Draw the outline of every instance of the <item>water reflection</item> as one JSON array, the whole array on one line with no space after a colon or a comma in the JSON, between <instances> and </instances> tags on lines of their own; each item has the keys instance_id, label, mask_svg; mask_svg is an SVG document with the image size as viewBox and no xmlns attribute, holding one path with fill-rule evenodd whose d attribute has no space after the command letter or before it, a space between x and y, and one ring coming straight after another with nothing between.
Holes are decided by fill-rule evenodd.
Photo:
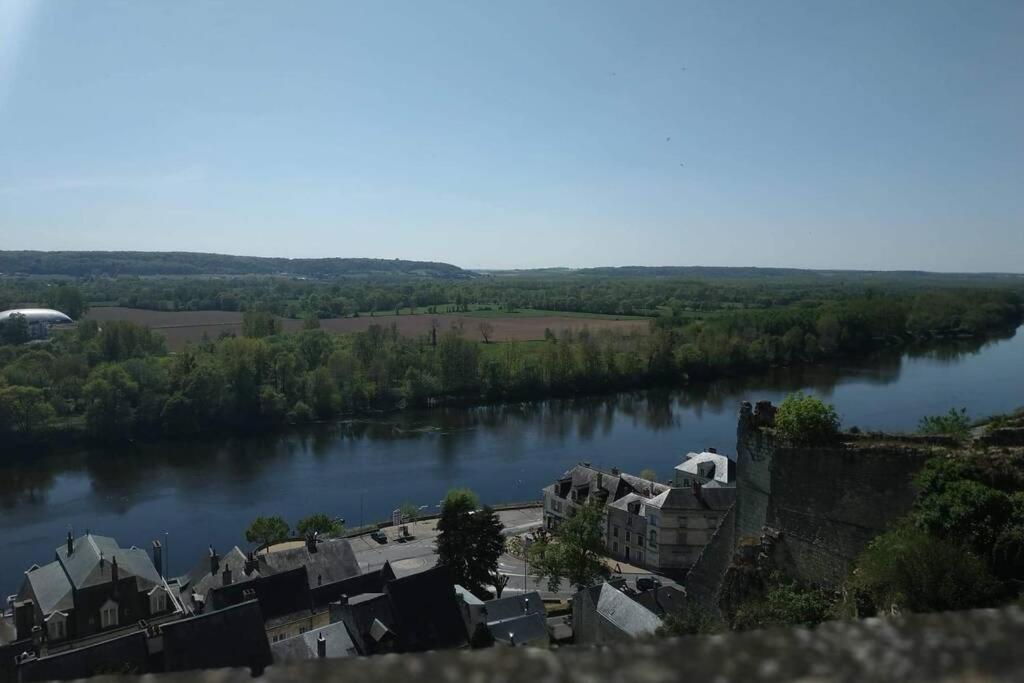
<instances>
[{"instance_id":1,"label":"water reflection","mask_svg":"<svg viewBox=\"0 0 1024 683\"><path fill-rule=\"evenodd\" d=\"M190 561L212 541L225 546L239 542L246 524L257 514L283 514L291 522L310 512L327 511L353 520L382 518L403 500L433 506L449 486L470 486L487 501L536 499L542 486L573 463L584 460L638 470L649 465L667 476L684 451L714 445L728 452L734 447L736 411L740 400L778 399L795 390L810 390L835 402L847 425L912 430L921 415L945 411L953 404L970 406L973 416L1004 411L1024 404L1024 340L1020 336L994 341L953 340L903 353L882 353L861 362L774 369L758 375L690 385L684 389L629 392L606 396L412 412L303 427L279 435L259 434L163 442L130 448L56 452L8 461L0 478L0 532L4 533L6 553L0 553L0 583L11 584L30 563L46 558L71 524L126 536L125 543L144 543L160 529L176 534Z\"/></svg>"}]
</instances>

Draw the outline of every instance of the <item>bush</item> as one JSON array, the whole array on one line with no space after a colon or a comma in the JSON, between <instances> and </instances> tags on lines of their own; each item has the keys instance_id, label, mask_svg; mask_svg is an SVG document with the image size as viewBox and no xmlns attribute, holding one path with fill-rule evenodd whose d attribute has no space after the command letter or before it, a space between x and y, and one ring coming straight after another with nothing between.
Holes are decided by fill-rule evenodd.
<instances>
[{"instance_id":1,"label":"bush","mask_svg":"<svg viewBox=\"0 0 1024 683\"><path fill-rule=\"evenodd\" d=\"M801 589L794 583L777 585L762 598L743 604L737 609L733 619L733 629L743 630L792 625L812 626L822 622L829 616L833 601L822 591L815 589Z\"/></svg>"},{"instance_id":2,"label":"bush","mask_svg":"<svg viewBox=\"0 0 1024 683\"><path fill-rule=\"evenodd\" d=\"M960 439L966 439L970 434L971 424L965 408L958 410L951 408L947 414L943 415L922 417L919 422L918 432L927 435L943 435L950 436Z\"/></svg>"},{"instance_id":3,"label":"bush","mask_svg":"<svg viewBox=\"0 0 1024 683\"><path fill-rule=\"evenodd\" d=\"M815 397L798 392L787 396L778 409L775 419L775 433L789 444L799 446L822 445L834 441L838 433L840 422L833 405L827 404Z\"/></svg>"},{"instance_id":4,"label":"bush","mask_svg":"<svg viewBox=\"0 0 1024 683\"><path fill-rule=\"evenodd\" d=\"M663 624L657 629L657 634L661 636L677 636L699 634L715 634L724 630L724 624L710 611L691 601L686 601L678 609L666 614L663 620Z\"/></svg>"},{"instance_id":5,"label":"bush","mask_svg":"<svg viewBox=\"0 0 1024 683\"><path fill-rule=\"evenodd\" d=\"M920 528L904 524L876 538L861 555L851 580L851 587L869 610L884 613L894 609L922 612L967 609L991 605L1000 592L1000 586L983 562L964 544L952 539L939 539Z\"/></svg>"}]
</instances>

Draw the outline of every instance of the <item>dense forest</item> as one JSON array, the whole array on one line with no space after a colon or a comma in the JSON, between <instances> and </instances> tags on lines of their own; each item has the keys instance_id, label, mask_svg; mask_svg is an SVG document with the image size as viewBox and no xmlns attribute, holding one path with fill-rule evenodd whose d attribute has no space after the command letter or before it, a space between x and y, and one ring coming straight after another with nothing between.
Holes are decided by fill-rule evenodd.
<instances>
[{"instance_id":1,"label":"dense forest","mask_svg":"<svg viewBox=\"0 0 1024 683\"><path fill-rule=\"evenodd\" d=\"M301 333L280 334L280 325L268 311L253 309L245 312L244 337L225 337L167 355L161 335L128 322L81 322L76 329L58 333L48 345L0 345L0 429L26 441L61 432L101 439L190 434L213 428L266 427L365 412L452 402L498 401L572 395L683 382L754 371L768 366L820 361L867 353L941 336L982 336L1013 329L1022 319L1021 296L1007 290L961 289L883 294L874 292L819 302L806 299L795 304L764 309L721 310L701 318L670 308L652 322L650 331L629 333L551 330L544 341L485 344L470 340L457 329L439 330L418 338L402 337L394 327L372 326L364 332L336 337L316 328L315 317Z\"/></svg>"},{"instance_id":2,"label":"dense forest","mask_svg":"<svg viewBox=\"0 0 1024 683\"><path fill-rule=\"evenodd\" d=\"M472 276L466 271L447 263L361 258L333 258L299 259L252 257L188 252L76 252L0 251L0 274L55 275L75 277L98 276L217 275L285 275L315 278L399 276L444 278L463 278Z\"/></svg>"}]
</instances>

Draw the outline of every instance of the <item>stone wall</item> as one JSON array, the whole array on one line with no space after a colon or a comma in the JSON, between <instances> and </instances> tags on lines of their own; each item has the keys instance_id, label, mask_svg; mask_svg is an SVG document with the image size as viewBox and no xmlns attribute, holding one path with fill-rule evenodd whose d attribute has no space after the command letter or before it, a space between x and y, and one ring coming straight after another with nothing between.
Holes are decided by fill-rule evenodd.
<instances>
[{"instance_id":1,"label":"stone wall","mask_svg":"<svg viewBox=\"0 0 1024 683\"><path fill-rule=\"evenodd\" d=\"M778 444L771 431L776 409L769 403L760 401L755 409L745 402L740 411L737 436L737 491L736 540L760 537L766 528L779 532L774 562L795 579L830 587L838 586L847 576L855 560L868 542L909 511L915 498L913 477L930 457L949 444L947 439L909 436L850 435L840 444L828 447L790 448Z\"/></svg>"},{"instance_id":2,"label":"stone wall","mask_svg":"<svg viewBox=\"0 0 1024 683\"><path fill-rule=\"evenodd\" d=\"M705 609L718 613L718 598L723 578L733 556L735 544L735 525L736 504L729 510L709 542L704 547L695 563L685 577L684 586L688 596Z\"/></svg>"},{"instance_id":3,"label":"stone wall","mask_svg":"<svg viewBox=\"0 0 1024 683\"><path fill-rule=\"evenodd\" d=\"M613 683L675 683L679 681L753 681L771 683L800 680L821 683L975 683L999 680L1020 680L1024 665L1024 612L1015 607L1001 610L982 610L909 616L904 618L830 622L811 630L792 628L673 639L655 639L595 647L563 647L555 650L500 647L470 652L451 651L422 654L348 658L269 667L259 680L268 683L326 683L418 681L461 683L468 681L504 681L508 683L579 683L597 681ZM249 671L239 669L132 677L105 677L91 680L95 683L253 683Z\"/></svg>"}]
</instances>

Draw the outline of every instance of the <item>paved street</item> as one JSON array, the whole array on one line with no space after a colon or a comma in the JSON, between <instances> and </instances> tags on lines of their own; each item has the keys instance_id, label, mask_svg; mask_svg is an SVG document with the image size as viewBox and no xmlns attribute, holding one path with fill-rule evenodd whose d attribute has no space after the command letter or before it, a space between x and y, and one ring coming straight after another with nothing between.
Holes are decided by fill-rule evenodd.
<instances>
[{"instance_id":1,"label":"paved street","mask_svg":"<svg viewBox=\"0 0 1024 683\"><path fill-rule=\"evenodd\" d=\"M349 538L363 572L380 568L388 560L397 576L401 577L431 568L436 564L435 542L438 534L436 530L437 519L430 519L407 524L412 540L399 541L399 527L387 527L383 529L389 541L384 544L378 543L367 534ZM547 582L538 582L535 577L527 575L525 561L508 555L502 555L499 559L499 572L509 577L509 582L504 591L504 595L538 590L544 598L561 599L569 597L573 592L565 581L553 592L548 590ZM504 525L506 535L520 535L541 527L542 507L537 507L500 511L498 515ZM651 571L610 560L607 564L612 571L625 577L632 582L638 575L649 576ZM673 584L667 579L663 579L663 584Z\"/></svg>"}]
</instances>

